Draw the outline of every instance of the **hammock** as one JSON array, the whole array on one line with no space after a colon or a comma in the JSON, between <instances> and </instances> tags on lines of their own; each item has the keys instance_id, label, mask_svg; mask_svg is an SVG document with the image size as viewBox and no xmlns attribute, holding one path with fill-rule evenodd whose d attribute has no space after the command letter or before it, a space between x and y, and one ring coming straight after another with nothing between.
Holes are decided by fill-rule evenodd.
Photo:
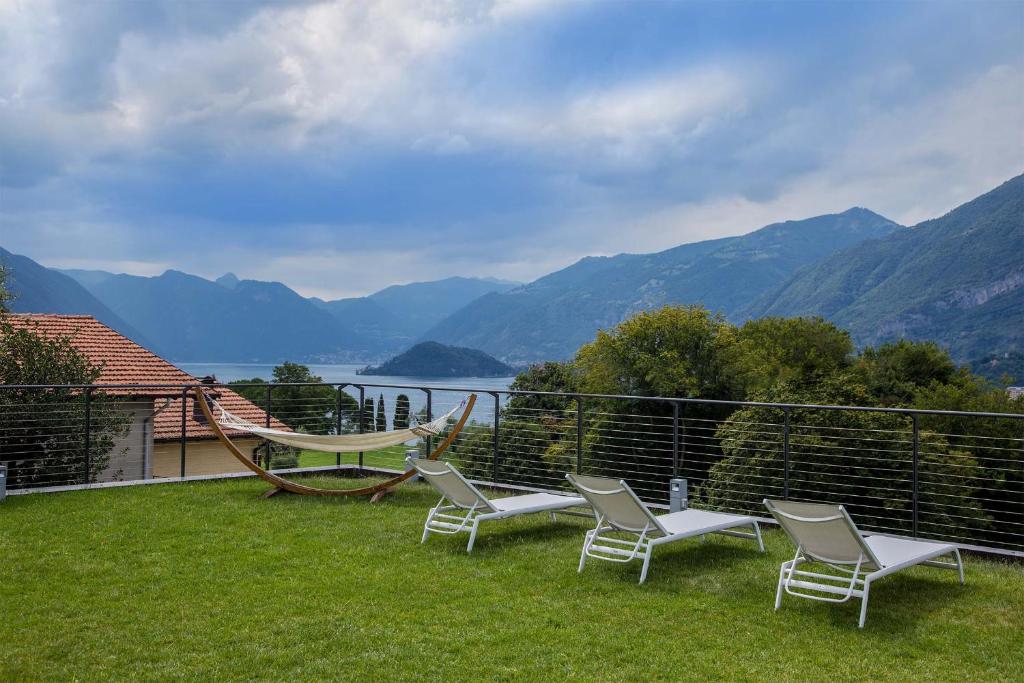
<instances>
[{"instance_id":1,"label":"hammock","mask_svg":"<svg viewBox=\"0 0 1024 683\"><path fill-rule=\"evenodd\" d=\"M275 442L301 449L305 449L335 453L347 453L374 450L403 443L417 438L438 436L445 427L450 417L464 406L464 401L445 414L430 422L405 429L361 434L327 435L318 435L279 430L261 426L229 412L217 402L213 404L219 411L216 422L225 429L247 432Z\"/></svg>"},{"instance_id":2,"label":"hammock","mask_svg":"<svg viewBox=\"0 0 1024 683\"><path fill-rule=\"evenodd\" d=\"M376 497L413 476L417 470L412 469L385 481L354 489L345 489L319 488L290 481L272 472L266 471L238 448L228 437L215 417L204 393L200 387L195 390L195 401L200 407L211 429L223 445L241 464L274 487L264 495L268 497L283 491L299 494L330 497L371 495ZM471 393L464 402L465 409L446 437L428 457L432 460L436 459L451 446L466 424L475 404L477 396ZM413 429L425 429L444 418L440 418L429 425L420 426ZM262 430L267 429L247 423ZM287 432L282 432L287 435L298 436ZM453 414L448 412L444 419ZM221 406L222 414L226 412Z\"/></svg>"}]
</instances>

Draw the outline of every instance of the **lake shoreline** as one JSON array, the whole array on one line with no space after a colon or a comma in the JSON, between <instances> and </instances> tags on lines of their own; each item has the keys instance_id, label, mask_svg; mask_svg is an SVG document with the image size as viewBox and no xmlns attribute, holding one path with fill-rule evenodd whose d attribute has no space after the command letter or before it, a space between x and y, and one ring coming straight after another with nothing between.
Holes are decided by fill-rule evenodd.
<instances>
[{"instance_id":1,"label":"lake shoreline","mask_svg":"<svg viewBox=\"0 0 1024 683\"><path fill-rule=\"evenodd\" d=\"M425 389L430 389L432 415L442 414L462 401L468 393L504 392L508 390L515 377L486 378L474 377L423 377L358 375L357 370L364 368L363 364L306 364L312 374L320 377L327 384L363 385L363 399L383 400L389 423L393 421L395 405L398 395L404 393L409 397L411 410L415 414L425 409L428 395ZM176 366L195 377L214 376L221 383L250 379L272 381L273 364L241 363L180 363ZM490 401L479 402L472 417L476 422L490 424L493 419L493 407ZM347 386L343 391L359 399L359 386ZM508 399L506 394L502 402Z\"/></svg>"}]
</instances>

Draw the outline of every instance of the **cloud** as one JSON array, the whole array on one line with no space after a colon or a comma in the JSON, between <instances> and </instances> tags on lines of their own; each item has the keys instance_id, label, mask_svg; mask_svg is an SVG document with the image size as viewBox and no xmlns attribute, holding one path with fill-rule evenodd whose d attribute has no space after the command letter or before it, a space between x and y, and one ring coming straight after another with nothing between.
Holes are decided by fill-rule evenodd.
<instances>
[{"instance_id":1,"label":"cloud","mask_svg":"<svg viewBox=\"0 0 1024 683\"><path fill-rule=\"evenodd\" d=\"M1024 10L1011 4L937 5L824 5L811 11L787 4L575 3L516 2L100 3L0 0L0 244L47 263L114 264L148 273L167 265L214 277L224 271L284 281L308 292L350 294L396 282L467 273L529 280L590 254L662 249L687 241L745 232L771 222L864 205L906 224L939 214L1021 171L1024 53L1019 32Z\"/></svg>"}]
</instances>

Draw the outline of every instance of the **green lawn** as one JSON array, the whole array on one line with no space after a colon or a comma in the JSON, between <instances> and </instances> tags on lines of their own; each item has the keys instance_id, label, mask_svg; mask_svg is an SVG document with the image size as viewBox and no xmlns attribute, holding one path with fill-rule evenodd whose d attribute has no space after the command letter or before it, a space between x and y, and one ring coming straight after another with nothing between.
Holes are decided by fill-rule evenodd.
<instances>
[{"instance_id":1,"label":"green lawn","mask_svg":"<svg viewBox=\"0 0 1024 683\"><path fill-rule=\"evenodd\" d=\"M398 445L364 453L363 460L363 466L405 470L405 452L411 448L403 444ZM299 467L305 467L332 466L337 464L337 454L306 450L301 452L299 456ZM341 464L359 464L358 454L342 454Z\"/></svg>"},{"instance_id":2,"label":"green lawn","mask_svg":"<svg viewBox=\"0 0 1024 683\"><path fill-rule=\"evenodd\" d=\"M0 506L0 680L188 679L471 681L475 680L759 680L790 681L1021 680L1024 645L1024 567L967 557L967 586L960 588L953 572L920 568L882 580L873 589L867 629L856 629L857 604L835 606L788 599L777 614L771 609L778 564L792 554L786 539L776 531L767 532L768 554L758 554L749 541L720 537L658 549L647 585L637 586L639 566L592 562L581 576L575 572L585 520L571 518L552 526L544 515L483 526L474 554L465 554L465 538L435 537L419 546L422 523L435 495L422 484L408 484L376 506L362 499L318 499L284 495L261 499L265 485L251 478L12 497Z\"/></svg>"}]
</instances>

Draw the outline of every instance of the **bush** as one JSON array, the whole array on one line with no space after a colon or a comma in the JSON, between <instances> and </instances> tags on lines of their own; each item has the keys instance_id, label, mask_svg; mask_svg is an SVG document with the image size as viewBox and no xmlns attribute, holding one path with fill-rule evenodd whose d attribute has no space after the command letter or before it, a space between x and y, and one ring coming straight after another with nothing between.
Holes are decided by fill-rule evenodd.
<instances>
[{"instance_id":1,"label":"bush","mask_svg":"<svg viewBox=\"0 0 1024 683\"><path fill-rule=\"evenodd\" d=\"M790 416L789 499L831 501L845 505L853 517L866 527L902 534L912 530L912 425L910 417L894 413L843 410L793 409ZM710 468L707 480L696 490L696 497L711 508L763 515L763 498L782 498L785 474L783 411L779 408L752 406L737 411L717 430L724 458ZM951 447L944 435L921 431L918 468L919 536L942 538L954 533L973 538L990 524L976 493L982 471L971 453ZM829 380L811 393L795 393L782 385L763 397L764 401L854 405L867 403L866 390L847 381Z\"/></svg>"}]
</instances>

